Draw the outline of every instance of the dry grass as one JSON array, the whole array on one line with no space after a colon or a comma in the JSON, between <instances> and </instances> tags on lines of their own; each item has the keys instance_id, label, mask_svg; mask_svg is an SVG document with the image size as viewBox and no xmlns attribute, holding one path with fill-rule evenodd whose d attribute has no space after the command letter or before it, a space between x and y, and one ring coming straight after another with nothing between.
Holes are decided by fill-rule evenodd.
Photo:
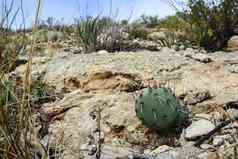
<instances>
[{"instance_id":1,"label":"dry grass","mask_svg":"<svg viewBox=\"0 0 238 159\"><path fill-rule=\"evenodd\" d=\"M17 59L17 50L12 49L7 53L15 56L7 63L8 67L4 67L4 65L1 65L0 74L0 92L1 101L0 104L0 158L5 159L10 159L14 158L21 159L32 159L37 157L40 158L51 158L47 154L47 150L45 150L38 140L37 135L33 128L34 122L32 118L31 98L31 86L32 82L31 75L32 59L32 55L34 51L35 41L35 37L31 42L31 48L28 54L28 61L25 74L23 81L20 87L18 84L18 89L21 89L22 93L19 95L16 91L17 89L13 87L13 82L11 78L5 73L10 72L11 67ZM0 62L3 62L4 58L2 55L5 50L7 45L11 43L10 38L10 30L14 21L19 13L19 9L14 10L14 5L17 1L11 0L11 2L4 0L2 5L4 13L2 15L0 23L1 27L1 35L5 35L0 46ZM37 31L40 9L42 4L42 0L38 0L34 26L33 28L33 32ZM24 46L17 46L21 49Z\"/></svg>"}]
</instances>

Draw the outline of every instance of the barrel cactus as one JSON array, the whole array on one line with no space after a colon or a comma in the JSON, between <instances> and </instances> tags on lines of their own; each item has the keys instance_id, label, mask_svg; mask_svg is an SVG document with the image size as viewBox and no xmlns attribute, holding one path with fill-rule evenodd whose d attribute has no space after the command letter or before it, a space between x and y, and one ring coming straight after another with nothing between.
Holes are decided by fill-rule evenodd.
<instances>
[{"instance_id":1,"label":"barrel cactus","mask_svg":"<svg viewBox=\"0 0 238 159\"><path fill-rule=\"evenodd\" d=\"M172 132L174 132L174 130L179 130L188 119L188 112L184 105L183 106L179 100L170 89L166 88L153 88L149 87L144 89L141 94L137 97L136 102L136 109L135 109L137 116L142 122L146 127L155 129L165 133Z\"/></svg>"}]
</instances>

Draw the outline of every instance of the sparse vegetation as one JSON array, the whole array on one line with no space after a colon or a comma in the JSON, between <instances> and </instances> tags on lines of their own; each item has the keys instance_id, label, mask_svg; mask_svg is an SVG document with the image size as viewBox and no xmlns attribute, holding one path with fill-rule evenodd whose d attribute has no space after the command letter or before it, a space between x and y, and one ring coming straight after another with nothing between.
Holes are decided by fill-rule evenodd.
<instances>
[{"instance_id":1,"label":"sparse vegetation","mask_svg":"<svg viewBox=\"0 0 238 159\"><path fill-rule=\"evenodd\" d=\"M26 74L24 84L14 83L14 81L10 75L6 74L13 70L18 57L19 52L25 47L25 36L24 32L16 34L15 36L14 32L11 32L12 25L16 19L16 16L20 13L18 7L15 0L8 1L4 0L2 4L2 13L0 19L0 24L2 29L0 31L1 38L0 47L0 61L1 65L0 74L0 136L0 158L4 159L19 158L17 159L35 158L37 155L37 151L32 144L32 140L37 141L34 136L32 124L31 107L30 102L31 98L30 87L30 69L32 60L33 59L29 58L28 65L28 70ZM41 1L40 0L38 6L39 6Z\"/></svg>"},{"instance_id":2,"label":"sparse vegetation","mask_svg":"<svg viewBox=\"0 0 238 159\"><path fill-rule=\"evenodd\" d=\"M99 25L99 17L89 17L89 16L84 19L78 20L76 22L76 33L79 43L82 43L85 50L85 51L90 52L92 52L96 50L97 46L97 39L102 28L100 27L103 27Z\"/></svg>"},{"instance_id":3,"label":"sparse vegetation","mask_svg":"<svg viewBox=\"0 0 238 159\"><path fill-rule=\"evenodd\" d=\"M141 17L133 22L136 24L140 24L145 26L149 28L157 27L158 26L160 21L158 15L152 16L148 16L144 14L140 16Z\"/></svg>"},{"instance_id":4,"label":"sparse vegetation","mask_svg":"<svg viewBox=\"0 0 238 159\"><path fill-rule=\"evenodd\" d=\"M157 131L163 131L168 134L174 130L183 129L183 121L188 118L188 110L183 109L182 101L178 100L175 93L180 92L179 97L189 106L211 103L221 104L219 97L227 97L229 102L224 103L224 107L229 107L237 109L237 103L231 95L236 93L236 68L237 61L225 60L219 57L223 61L222 65L207 65L211 62L217 63L204 50L192 48L194 44L209 50L219 50L225 47L228 39L233 35L238 25L238 2L229 0L196 0L189 0L185 9L162 19L157 16L143 15L138 19L132 22L128 20L117 21L115 17L101 16L87 16L75 19L75 23L65 24L63 19L58 20L51 16L45 20L40 20L39 13L43 1L38 0L35 21L33 26L28 28L21 27L16 29L14 25L21 15L25 21L22 1L12 0L3 0L0 9L0 122L0 159L61 159L64 153L70 156L71 150L79 154L94 156L98 159L103 158L109 142L128 146L132 149L136 147L152 150L161 145L168 145L159 143ZM232 143L237 148L237 133L232 132L235 128L228 128L224 131L222 126L218 131L206 136L207 132L193 138L184 138L188 141L193 140L199 145L209 138L209 145L214 136L223 134L234 135L236 140L224 139L224 145ZM226 108L213 108L220 114L222 119L215 119L215 110L208 110L209 122L212 127L224 120L228 124ZM189 89L194 87L189 80L194 80L199 88L203 84L215 82L212 86L207 85L210 90L187 90L183 92L182 83ZM137 98L135 113L132 107L134 101L129 96L145 87ZM183 146L182 142L175 140L170 145L174 147ZM214 73L216 76L206 76L205 83L200 75ZM98 54L86 55L71 55L96 52ZM222 85L216 93L215 84ZM154 84L146 86L145 82L150 81ZM62 100L61 95L67 92L67 96ZM136 113L142 123L136 121ZM69 143L77 138L77 143ZM179 86L178 91L174 86ZM147 105L146 110L142 105ZM71 129L76 132L71 134ZM170 88L174 87L173 93ZM74 125L78 126L75 131ZM224 93L219 90L228 91ZM109 55L108 52L115 52ZM124 50L118 54L116 52ZM53 74L52 78L47 78ZM229 75L227 79L224 75ZM229 123L234 121L229 119ZM84 132L85 124L87 128ZM197 140L200 136L202 140ZM70 140L65 139L67 136Z\"/></svg>"},{"instance_id":5,"label":"sparse vegetation","mask_svg":"<svg viewBox=\"0 0 238 159\"><path fill-rule=\"evenodd\" d=\"M132 39L137 39L135 38L143 39L147 39L148 34L149 34L147 30L145 30L147 29L141 26L132 26L129 30L129 38Z\"/></svg>"},{"instance_id":6,"label":"sparse vegetation","mask_svg":"<svg viewBox=\"0 0 238 159\"><path fill-rule=\"evenodd\" d=\"M120 25L112 20L111 18L105 17L100 18L99 16L95 17L93 17L87 16L87 17L76 20L76 35L78 39L79 45L82 44L86 52L91 52L104 49L110 51L116 51L121 49L121 43L123 39L122 31Z\"/></svg>"},{"instance_id":7,"label":"sparse vegetation","mask_svg":"<svg viewBox=\"0 0 238 159\"><path fill-rule=\"evenodd\" d=\"M160 20L159 25L158 24L159 28L165 28L171 31L178 31L189 26L188 25L184 20L184 19L181 18L181 14L183 13L177 13L176 15L168 16Z\"/></svg>"},{"instance_id":8,"label":"sparse vegetation","mask_svg":"<svg viewBox=\"0 0 238 159\"><path fill-rule=\"evenodd\" d=\"M201 0L189 0L186 8L183 12L179 13L179 17L183 19L189 26L189 27L182 25L180 29L186 31L188 39L194 42L199 46L206 48L208 50L219 50L225 47L227 42L232 35L234 35L234 30L237 26L238 22L238 1L222 0L213 0L209 1ZM174 27L177 28L177 26Z\"/></svg>"}]
</instances>

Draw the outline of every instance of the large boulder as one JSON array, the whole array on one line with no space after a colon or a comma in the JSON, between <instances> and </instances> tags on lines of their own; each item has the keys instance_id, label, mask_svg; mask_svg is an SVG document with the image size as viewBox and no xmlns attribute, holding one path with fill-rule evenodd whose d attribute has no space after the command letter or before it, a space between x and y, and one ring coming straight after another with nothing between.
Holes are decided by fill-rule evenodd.
<instances>
[{"instance_id":1,"label":"large boulder","mask_svg":"<svg viewBox=\"0 0 238 159\"><path fill-rule=\"evenodd\" d=\"M63 155L65 159L71 159L82 157L93 158L87 154L92 155L98 145L98 111L100 106L102 108L100 121L101 131L101 137L104 141L102 150L105 155L101 158L115 158L130 155L130 151L139 150L145 150L145 145L161 145L175 143L173 139L167 138L167 141L156 133L151 130L146 129L137 118L134 109L135 102L134 97L136 90L141 88L142 83L150 82L154 82L162 83L174 90L177 96L184 100L194 114L201 113L218 111L219 106L223 106L238 100L238 74L230 72L226 67L235 63L235 54L214 54L213 62L205 63L186 57L178 52L164 48L160 51L156 52L147 51L133 52L122 52L115 54L105 53L79 54L55 58L50 61L45 59L40 62L33 61L33 70L41 71L47 84L54 86L59 90L64 90L66 87L70 93L66 94L64 99L44 105L40 111L41 121L48 124L50 133L43 138L44 141L49 137L50 141L57 145L61 144L64 148ZM193 123L187 131L187 139L192 139L206 134L211 131L214 127L210 121L202 121ZM166 158L167 154L163 153L160 158ZM196 131L198 127L203 129ZM117 149L114 147L124 147Z\"/></svg>"},{"instance_id":2,"label":"large boulder","mask_svg":"<svg viewBox=\"0 0 238 159\"><path fill-rule=\"evenodd\" d=\"M230 51L238 51L238 36L237 35L232 37L231 37L229 41L228 42L227 47L228 45L227 50Z\"/></svg>"}]
</instances>

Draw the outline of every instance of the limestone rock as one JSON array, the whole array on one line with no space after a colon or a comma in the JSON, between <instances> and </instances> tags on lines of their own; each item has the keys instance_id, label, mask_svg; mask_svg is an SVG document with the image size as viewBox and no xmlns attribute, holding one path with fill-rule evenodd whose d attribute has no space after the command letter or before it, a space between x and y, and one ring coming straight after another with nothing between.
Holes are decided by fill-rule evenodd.
<instances>
[{"instance_id":1,"label":"limestone rock","mask_svg":"<svg viewBox=\"0 0 238 159\"><path fill-rule=\"evenodd\" d=\"M191 90L185 93L184 96L185 96L184 99L185 104L194 105L198 103L200 103L208 99L211 99L212 97L212 96L209 91L209 90L204 89L204 90L199 89L195 90L196 89L192 90Z\"/></svg>"}]
</instances>

